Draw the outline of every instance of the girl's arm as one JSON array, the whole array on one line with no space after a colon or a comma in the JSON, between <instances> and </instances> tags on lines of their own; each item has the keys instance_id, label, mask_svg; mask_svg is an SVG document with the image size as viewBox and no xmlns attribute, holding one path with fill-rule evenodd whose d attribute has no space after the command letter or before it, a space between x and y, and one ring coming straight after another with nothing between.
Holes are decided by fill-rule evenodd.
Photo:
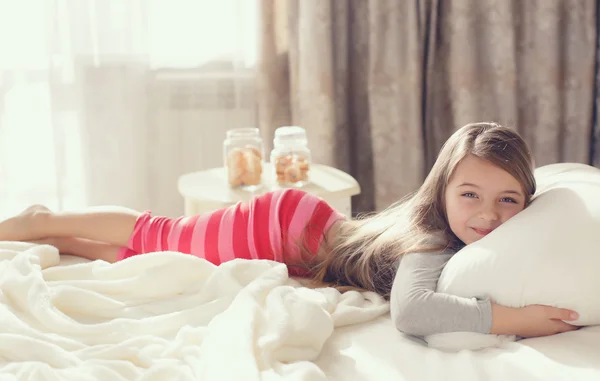
<instances>
[{"instance_id":1,"label":"girl's arm","mask_svg":"<svg viewBox=\"0 0 600 381\"><path fill-rule=\"evenodd\" d=\"M532 337L545 336L578 329L579 327L564 322L578 319L577 313L571 310L541 305L530 305L520 308L513 308L492 304L492 327L490 333L495 334L514 334L523 337Z\"/></svg>"},{"instance_id":2,"label":"girl's arm","mask_svg":"<svg viewBox=\"0 0 600 381\"><path fill-rule=\"evenodd\" d=\"M520 308L510 308L491 303L488 299L467 298L435 292L438 280L446 263L452 257L452 253L413 253L402 256L391 292L390 305L392 319L399 330L405 333L418 336L459 331L499 334L512 334L524 337L545 336L578 328L564 322L577 318L576 314L572 316L573 311L546 306L533 305Z\"/></svg>"},{"instance_id":3,"label":"girl's arm","mask_svg":"<svg viewBox=\"0 0 600 381\"><path fill-rule=\"evenodd\" d=\"M423 336L439 333L462 331L489 333L492 327L492 305L488 299L480 300L435 292L438 280L445 265L452 255L451 253L411 253L403 256L400 262L391 292L390 307L392 319L397 329L405 333L417 336Z\"/></svg>"}]
</instances>

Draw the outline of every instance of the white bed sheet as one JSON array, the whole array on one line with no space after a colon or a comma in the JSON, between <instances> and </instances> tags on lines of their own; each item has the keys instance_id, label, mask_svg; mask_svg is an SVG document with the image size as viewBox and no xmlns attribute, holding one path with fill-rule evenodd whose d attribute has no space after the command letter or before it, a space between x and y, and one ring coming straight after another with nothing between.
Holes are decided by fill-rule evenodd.
<instances>
[{"instance_id":1,"label":"white bed sheet","mask_svg":"<svg viewBox=\"0 0 600 381\"><path fill-rule=\"evenodd\" d=\"M505 343L500 347L474 351L447 352L427 347L424 341L402 334L394 329L389 314L372 321L355 326L343 327L336 330L326 344L321 355L316 362L331 380L373 381L380 380L446 380L526 381L600 380L600 327L588 327L576 331L548 337L529 339Z\"/></svg>"},{"instance_id":2,"label":"white bed sheet","mask_svg":"<svg viewBox=\"0 0 600 381\"><path fill-rule=\"evenodd\" d=\"M229 321L235 325L218 327L228 320L221 313L216 322L205 328L206 336L195 337L205 348L210 349L194 360L179 359L192 368L203 366L208 380L277 380L281 379L351 381L408 380L459 380L463 381L480 380L545 380L600 380L600 327L591 327L551 337L524 340L505 344L501 347L475 351L445 352L427 347L423 341L399 333L392 325L389 314L374 314L372 308L358 303L357 314L363 316L357 319L339 301L329 305L331 314L336 316L336 327L331 334L326 329L312 338L316 344L325 337L323 347L305 347L303 352L294 353L294 344L281 335L280 324L286 321L279 320L278 324L264 325L262 339L258 340L264 350L268 332L277 333L275 341L284 352L275 350L265 352L268 356L314 357L313 361L302 361L288 365L277 365L272 359L258 358L259 376L245 372L241 379L237 370L218 363L228 364L228 356L239 355L246 363L230 365L255 370L254 358L243 352L236 353L241 347L221 342L220 336L233 336L248 333L237 326L246 319L231 311ZM0 364L4 370L0 375L0 381L13 380L18 370L34 370L33 380L78 379L87 372L92 380L99 379L86 371L85 366L94 365L89 369L118 369L100 358L95 362L82 362L79 368L49 371L46 367L33 363L29 367L8 363ZM64 284L74 289L104 291L98 282L93 288L79 281L69 281L68 276L79 276L81 270L89 271L92 278L97 270L105 271L102 266L86 267L65 274ZM305 336L321 323L317 321L304 323L296 321L289 325ZM24 267L25 261L15 261L2 270L26 274L36 269ZM145 380L165 379L159 374L143 370L149 365L137 364L136 372ZM62 256L60 266L88 262L79 258ZM278 286L256 283L276 299ZM244 312L244 308L254 308L252 298L237 304L238 311ZM157 340L145 348L150 356L161 341ZM343 319L350 321L364 319L364 323L344 326ZM269 270L273 275L267 283L276 280L277 270L265 268L265 275ZM303 312L305 307L290 305L288 311ZM102 349L111 354L115 347L98 347L100 357ZM222 274L236 277L236 266L229 268L232 272ZM274 318L283 312L275 303ZM165 301L160 301L154 308L165 308ZM82 361L86 357L73 357L72 361ZM50 362L59 363L64 360L53 358ZM0 350L11 354L9 347ZM368 313L377 317L368 319ZM270 370L264 367L274 365ZM206 364L206 356L211 359ZM174 348L175 341L170 344Z\"/></svg>"}]
</instances>

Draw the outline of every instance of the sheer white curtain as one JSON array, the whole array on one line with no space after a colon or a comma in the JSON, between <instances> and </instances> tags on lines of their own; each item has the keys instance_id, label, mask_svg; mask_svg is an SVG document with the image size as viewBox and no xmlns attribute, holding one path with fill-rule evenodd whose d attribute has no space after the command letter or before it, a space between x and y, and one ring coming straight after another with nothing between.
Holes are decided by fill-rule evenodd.
<instances>
[{"instance_id":1,"label":"sheer white curtain","mask_svg":"<svg viewBox=\"0 0 600 381\"><path fill-rule=\"evenodd\" d=\"M168 87L157 86L157 73L165 69L193 70L215 61L231 63L227 70L234 71L252 67L256 51L257 19L256 2L251 0L0 0L0 217L12 215L32 203L43 203L54 209L69 209L98 204L117 204L172 215L183 212L176 188L176 179L184 170L201 166L182 157L173 158L172 152L194 152L194 142L182 138L177 121L157 117L157 100L170 96ZM199 124L195 129L211 129Z\"/></svg>"}]
</instances>

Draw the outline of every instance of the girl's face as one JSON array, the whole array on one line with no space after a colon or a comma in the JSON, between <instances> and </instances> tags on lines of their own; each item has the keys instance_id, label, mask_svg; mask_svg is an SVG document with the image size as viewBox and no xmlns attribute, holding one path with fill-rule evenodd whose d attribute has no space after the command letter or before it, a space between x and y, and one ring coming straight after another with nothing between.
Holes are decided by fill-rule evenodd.
<instances>
[{"instance_id":1,"label":"girl's face","mask_svg":"<svg viewBox=\"0 0 600 381\"><path fill-rule=\"evenodd\" d=\"M470 155L460 162L449 182L445 194L446 213L451 230L463 243L467 245L479 240L525 208L525 196L524 191L520 183L506 171L482 159Z\"/></svg>"}]
</instances>

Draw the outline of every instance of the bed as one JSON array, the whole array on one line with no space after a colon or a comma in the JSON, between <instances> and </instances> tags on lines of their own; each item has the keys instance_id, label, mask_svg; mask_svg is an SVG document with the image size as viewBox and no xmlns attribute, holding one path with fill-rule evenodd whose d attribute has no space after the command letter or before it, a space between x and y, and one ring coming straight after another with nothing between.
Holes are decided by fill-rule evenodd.
<instances>
[{"instance_id":1,"label":"bed","mask_svg":"<svg viewBox=\"0 0 600 381\"><path fill-rule=\"evenodd\" d=\"M543 338L528 339L515 342L507 342L498 347L474 351L443 351L427 347L423 341L406 336L394 330L389 316L383 316L369 322L337 329L328 341L316 363L324 372L330 380L370 381L379 380L454 380L469 381L474 380L499 381L542 380L546 381L559 380L600 380L600 327L586 327L581 330Z\"/></svg>"},{"instance_id":2,"label":"bed","mask_svg":"<svg viewBox=\"0 0 600 381\"><path fill-rule=\"evenodd\" d=\"M403 335L392 326L387 303L375 294L352 292L341 294L332 289L310 289L289 278L285 266L274 262L235 260L217 267L199 258L166 252L134 257L113 265L101 261L89 262L78 258L62 256L52 246L5 242L0 245L0 380L302 380L341 380L364 381L395 380L600 380L600 327L590 327L556 336L511 342L478 351L443 351L429 347L421 340Z\"/></svg>"}]
</instances>

